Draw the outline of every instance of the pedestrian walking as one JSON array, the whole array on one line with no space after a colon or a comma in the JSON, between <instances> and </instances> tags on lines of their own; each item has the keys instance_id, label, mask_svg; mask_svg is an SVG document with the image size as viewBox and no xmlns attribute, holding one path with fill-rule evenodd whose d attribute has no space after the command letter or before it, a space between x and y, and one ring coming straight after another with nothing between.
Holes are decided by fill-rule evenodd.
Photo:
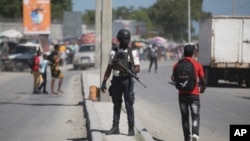
<instances>
[{"instance_id":1,"label":"pedestrian walking","mask_svg":"<svg viewBox=\"0 0 250 141\"><path fill-rule=\"evenodd\" d=\"M38 89L39 89L40 92L43 88L43 91L41 91L45 94L49 94L48 93L46 89L47 81L47 66L51 63L48 61L48 57L47 54L43 54L43 59L40 64L40 68L39 70L42 76L43 80L42 84L40 85Z\"/></svg>"},{"instance_id":2,"label":"pedestrian walking","mask_svg":"<svg viewBox=\"0 0 250 141\"><path fill-rule=\"evenodd\" d=\"M130 31L126 29L120 29L117 34L117 38L120 43L119 47L114 50L111 51L108 64L105 72L104 77L101 88L102 92L106 92L106 82L108 79L110 75L112 70L113 70L113 76L111 81L111 85L109 89L109 93L112 99L113 105L114 105L113 110L113 123L112 128L108 131L106 133L107 135L114 134L118 134L120 133L119 128L119 124L122 102L122 96L124 97L126 110L127 110L128 130L128 136L133 136L135 135L134 128L134 110L133 106L135 98L134 97L134 81L133 79L126 71L122 70L120 66L114 62L118 60L124 66L130 70L134 73L139 73L140 71L140 65L138 52L136 50L132 50L129 46L130 40L131 34L130 36Z\"/></svg>"},{"instance_id":3,"label":"pedestrian walking","mask_svg":"<svg viewBox=\"0 0 250 141\"><path fill-rule=\"evenodd\" d=\"M155 73L157 73L158 63L158 49L156 44L152 44L152 47L150 47L150 55L149 53L150 57L149 55L150 62L148 71L151 72L151 68L154 63L155 69Z\"/></svg>"},{"instance_id":4,"label":"pedestrian walking","mask_svg":"<svg viewBox=\"0 0 250 141\"><path fill-rule=\"evenodd\" d=\"M51 94L56 94L63 93L63 90L62 92L61 88L63 81L64 77L60 69L59 70L59 65L60 61L59 52L60 46L56 44L54 47L54 51L52 51L50 55L48 57L51 62L50 66L51 70ZM56 93L54 90L55 80L58 79L59 79L58 84L58 88Z\"/></svg>"},{"instance_id":5,"label":"pedestrian walking","mask_svg":"<svg viewBox=\"0 0 250 141\"><path fill-rule=\"evenodd\" d=\"M41 52L39 49L33 59L32 69L31 73L32 72L34 78L33 89L33 94L39 94L41 93L39 89L38 89L40 85L43 80L42 81L42 77L39 71L40 65L40 60Z\"/></svg>"},{"instance_id":6,"label":"pedestrian walking","mask_svg":"<svg viewBox=\"0 0 250 141\"><path fill-rule=\"evenodd\" d=\"M200 93L204 93L204 92L206 88L206 82L204 76L204 71L202 66L199 62L192 58L193 54L194 54L195 48L193 45L186 45L184 48L184 58L177 63L173 66L173 73L171 77L172 80L175 81L176 87L179 91L179 104L181 116L183 132L184 134L184 140L186 141L190 141L191 138L192 140L193 141L198 141L199 137L200 117ZM189 113L191 113L192 123L192 130L190 131L189 117ZM199 87L197 79L198 78L199 78L199 82L201 85L200 89Z\"/></svg>"}]
</instances>

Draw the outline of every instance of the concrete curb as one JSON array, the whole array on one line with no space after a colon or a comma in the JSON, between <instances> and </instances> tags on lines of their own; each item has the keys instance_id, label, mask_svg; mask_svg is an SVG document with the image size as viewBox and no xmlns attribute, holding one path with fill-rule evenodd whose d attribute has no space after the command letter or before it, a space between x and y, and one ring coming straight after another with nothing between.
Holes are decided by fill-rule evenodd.
<instances>
[{"instance_id":1,"label":"concrete curb","mask_svg":"<svg viewBox=\"0 0 250 141\"><path fill-rule=\"evenodd\" d=\"M147 129L145 128L144 127L141 123L139 119L137 117L135 113L135 127L140 134L142 138L143 141L154 141L152 136L148 133Z\"/></svg>"},{"instance_id":2,"label":"concrete curb","mask_svg":"<svg viewBox=\"0 0 250 141\"><path fill-rule=\"evenodd\" d=\"M87 74L88 76L88 72L83 72L81 78L83 94L84 98L83 101L85 108L85 113L86 113L85 117L87 120L87 129L90 141L103 141L103 136L101 132L97 132L95 131L100 130L100 125L98 117L92 101L93 100L88 100L89 92L89 88L88 79ZM140 133L141 137L140 136L140 141L154 141L152 137L148 132L147 130L141 123L135 113L135 129ZM123 104L123 112L125 112L125 108Z\"/></svg>"},{"instance_id":3,"label":"concrete curb","mask_svg":"<svg viewBox=\"0 0 250 141\"><path fill-rule=\"evenodd\" d=\"M81 76L81 79L83 95L85 97L83 97L85 113L86 113L85 117L87 121L87 126L88 138L92 141L103 141L103 137L101 133L100 132L96 132L94 131L100 129L100 126L98 117L93 105L93 102L90 100L88 100L89 89L88 88L87 77L86 77L86 81L85 83L83 77L87 75L87 72L83 72Z\"/></svg>"}]
</instances>

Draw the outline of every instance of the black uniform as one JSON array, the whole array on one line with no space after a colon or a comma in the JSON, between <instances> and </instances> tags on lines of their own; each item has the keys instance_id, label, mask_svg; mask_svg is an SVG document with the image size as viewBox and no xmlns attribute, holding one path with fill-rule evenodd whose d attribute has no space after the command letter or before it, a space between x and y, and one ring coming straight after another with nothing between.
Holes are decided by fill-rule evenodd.
<instances>
[{"instance_id":1,"label":"black uniform","mask_svg":"<svg viewBox=\"0 0 250 141\"><path fill-rule=\"evenodd\" d=\"M113 76L112 80L111 81L111 85L109 89L110 96L112 97L112 101L114 105L113 122L119 122L121 109L122 101L122 94L124 94L125 106L127 111L127 115L128 123L132 125L134 125L134 111L133 107L134 101L134 90L133 92L134 86L134 81L132 77L130 76L125 72L121 70L121 68L113 63L112 66L113 66L113 70L119 70L119 76ZM129 54L124 52L117 52L114 58L115 59L119 60L124 66L131 69L132 64L132 59L130 59L131 61L128 61L128 58Z\"/></svg>"},{"instance_id":2,"label":"black uniform","mask_svg":"<svg viewBox=\"0 0 250 141\"><path fill-rule=\"evenodd\" d=\"M118 134L120 133L119 128L119 124L122 102L122 97L123 95L125 101L125 105L127 112L128 126L129 124L128 134L129 136L133 136L135 135L134 128L134 110L133 106L135 98L133 88L134 90L134 81L132 77L125 71L123 70L121 66L117 64L117 60L123 66L132 71L132 68L134 68L136 72L139 72L139 58L136 51L132 51L128 46L130 41L130 33L129 31L125 29L120 29L117 35L117 38L120 44L118 48L114 48L111 53L109 64L105 72L104 80L103 80L101 88L102 91L105 92L106 86L106 82L112 70L113 70L113 77L111 81L111 85L109 89L110 96L112 97L112 101L114 106L113 109L113 124L112 128L108 131L106 133L107 135L114 134Z\"/></svg>"}]
</instances>

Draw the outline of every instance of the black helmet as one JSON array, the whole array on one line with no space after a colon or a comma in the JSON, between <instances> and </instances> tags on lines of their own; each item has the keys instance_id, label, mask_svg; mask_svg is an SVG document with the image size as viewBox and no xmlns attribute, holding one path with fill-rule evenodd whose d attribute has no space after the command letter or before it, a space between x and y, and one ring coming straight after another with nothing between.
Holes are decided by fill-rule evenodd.
<instances>
[{"instance_id":1,"label":"black helmet","mask_svg":"<svg viewBox=\"0 0 250 141\"><path fill-rule=\"evenodd\" d=\"M130 40L130 35L131 37L130 32L130 31L126 29L120 29L117 34L117 39L119 40L121 38L129 38Z\"/></svg>"}]
</instances>

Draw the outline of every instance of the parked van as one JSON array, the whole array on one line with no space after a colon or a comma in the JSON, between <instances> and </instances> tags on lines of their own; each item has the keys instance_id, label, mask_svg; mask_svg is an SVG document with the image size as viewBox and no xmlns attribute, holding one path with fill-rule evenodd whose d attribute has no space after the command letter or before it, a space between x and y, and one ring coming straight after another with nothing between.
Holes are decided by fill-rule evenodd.
<instances>
[{"instance_id":1,"label":"parked van","mask_svg":"<svg viewBox=\"0 0 250 141\"><path fill-rule=\"evenodd\" d=\"M73 65L73 69L78 69L79 67L83 68L88 67L94 67L95 59L94 61L95 57L95 45L93 44L83 44L79 46L79 50L74 54Z\"/></svg>"}]
</instances>

